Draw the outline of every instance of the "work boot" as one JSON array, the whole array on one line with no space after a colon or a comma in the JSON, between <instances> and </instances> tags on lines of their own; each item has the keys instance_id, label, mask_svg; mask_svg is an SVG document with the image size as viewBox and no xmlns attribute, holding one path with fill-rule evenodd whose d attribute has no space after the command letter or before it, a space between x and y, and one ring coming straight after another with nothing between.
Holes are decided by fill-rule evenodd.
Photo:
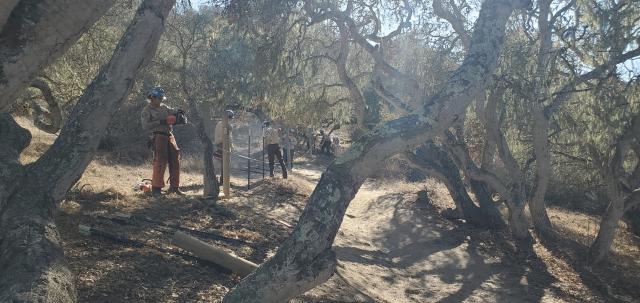
<instances>
[{"instance_id":1,"label":"work boot","mask_svg":"<svg viewBox=\"0 0 640 303\"><path fill-rule=\"evenodd\" d=\"M177 187L173 187L168 189L167 193L173 193L177 195L183 196L186 194L184 193Z\"/></svg>"},{"instance_id":2,"label":"work boot","mask_svg":"<svg viewBox=\"0 0 640 303\"><path fill-rule=\"evenodd\" d=\"M274 176L273 170L271 170L269 176L273 178Z\"/></svg>"},{"instance_id":3,"label":"work boot","mask_svg":"<svg viewBox=\"0 0 640 303\"><path fill-rule=\"evenodd\" d=\"M161 188L159 187L152 187L152 189L151 193L152 197L160 197L162 195Z\"/></svg>"},{"instance_id":4,"label":"work boot","mask_svg":"<svg viewBox=\"0 0 640 303\"><path fill-rule=\"evenodd\" d=\"M283 178L286 179L287 179L288 175L286 170L284 170L283 173Z\"/></svg>"}]
</instances>

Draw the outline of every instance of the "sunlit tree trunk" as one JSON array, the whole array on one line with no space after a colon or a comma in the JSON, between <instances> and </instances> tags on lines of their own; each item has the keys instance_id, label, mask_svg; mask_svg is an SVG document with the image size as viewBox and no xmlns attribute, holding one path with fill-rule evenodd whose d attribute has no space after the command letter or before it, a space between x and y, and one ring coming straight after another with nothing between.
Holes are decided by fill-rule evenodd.
<instances>
[{"instance_id":1,"label":"sunlit tree trunk","mask_svg":"<svg viewBox=\"0 0 640 303\"><path fill-rule=\"evenodd\" d=\"M622 135L618 138L610 157L605 157L597 153L595 148L591 147L589 148L594 159L605 166L599 167L605 183L607 196L609 200L609 204L601 220L600 227L596 238L589 249L589 261L592 263L597 263L605 260L608 255L614 241L619 222L626 212L636 207L640 202L640 156L637 154L640 150L640 115L637 115L627 126ZM636 166L631 174L627 174L623 167L625 159L624 155L629 147L633 148L636 159Z\"/></svg>"},{"instance_id":2,"label":"sunlit tree trunk","mask_svg":"<svg viewBox=\"0 0 640 303\"><path fill-rule=\"evenodd\" d=\"M187 56L188 49L186 49L182 55L182 61L180 75L183 94L186 96L188 105L190 109L189 114L191 117L191 121L195 126L199 138L204 147L203 160L203 197L211 197L214 201L217 200L219 192L219 183L216 178L214 164L213 160L214 148L211 138L209 138L208 133L205 128L205 123L203 118L200 114L200 107L190 92L187 82Z\"/></svg>"},{"instance_id":3,"label":"sunlit tree trunk","mask_svg":"<svg viewBox=\"0 0 640 303\"><path fill-rule=\"evenodd\" d=\"M3 187L0 196L0 267L4 273L0 277L0 302L76 302L76 296L73 276L66 266L58 232L52 217L55 204L63 199L66 193L78 180L91 160L108 124L120 105L126 101L137 75L152 58L164 26L164 20L175 1L163 0L145 0L140 6L136 15L120 41L109 63L105 65L83 94L71 114L60 135L46 153L35 162L27 166L17 164L18 153L12 151L12 157L1 157L0 165L12 169L3 172L2 179L10 178L14 186ZM20 152L24 147L25 136L15 135L23 132L6 114L3 118L3 125L13 125L8 130L0 129L0 136L15 142L13 150Z\"/></svg>"},{"instance_id":4,"label":"sunlit tree trunk","mask_svg":"<svg viewBox=\"0 0 640 303\"><path fill-rule=\"evenodd\" d=\"M112 6L115 0L62 0L20 1L16 4L13 0L8 2L4 1L0 9L0 18L8 12L2 9L14 6L4 24L0 29L0 112L6 112L16 99L32 82L41 71L59 57L72 45Z\"/></svg>"},{"instance_id":5,"label":"sunlit tree trunk","mask_svg":"<svg viewBox=\"0 0 640 303\"><path fill-rule=\"evenodd\" d=\"M273 257L264 263L253 273L248 276L224 298L224 302L283 302L316 286L330 277L335 267L335 256L331 247L346 210L349 204L366 178L374 171L378 163L391 155L407 150L440 134L460 116L470 103L477 91L484 89L490 76L497 66L497 59L503 44L505 32L505 25L515 6L523 7L526 3L508 2L497 0L487 0L482 5L467 58L436 95L425 104L424 109L429 118L414 115L388 122L365 135L352 145L350 149L327 168L310 198L291 236L286 240Z\"/></svg>"},{"instance_id":6,"label":"sunlit tree trunk","mask_svg":"<svg viewBox=\"0 0 640 303\"><path fill-rule=\"evenodd\" d=\"M536 163L536 171L534 185L534 191L529 201L529 208L534 226L539 233L544 236L550 236L554 234L553 227L546 211L545 198L551 174L551 156L549 148L548 132L549 128L549 118L545 115L543 102L546 98L548 89L547 85L547 81L549 70L549 65L552 49L551 25L549 24L551 0L542 0L538 2L539 12L538 20L539 40L540 45L537 56L536 75L534 82L534 100L531 100L531 109L533 124L533 144Z\"/></svg>"}]
</instances>

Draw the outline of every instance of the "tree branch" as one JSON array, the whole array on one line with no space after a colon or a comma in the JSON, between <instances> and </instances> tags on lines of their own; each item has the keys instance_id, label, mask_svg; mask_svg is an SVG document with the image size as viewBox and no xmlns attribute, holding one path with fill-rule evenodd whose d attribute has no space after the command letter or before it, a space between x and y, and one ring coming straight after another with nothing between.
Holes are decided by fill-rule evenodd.
<instances>
[{"instance_id":1,"label":"tree branch","mask_svg":"<svg viewBox=\"0 0 640 303\"><path fill-rule=\"evenodd\" d=\"M15 102L17 98L30 84L44 68L53 62L78 40L82 34L98 20L113 4L115 0L75 0L71 1L53 0L43 0L35 3L31 1L20 1L11 12L11 16L0 30L0 112L5 112Z\"/></svg>"},{"instance_id":2,"label":"tree branch","mask_svg":"<svg viewBox=\"0 0 640 303\"><path fill-rule=\"evenodd\" d=\"M460 11L453 5L453 13L444 7L443 0L433 0L433 11L435 15L449 22L449 23L458 35L462 42L465 51L468 51L470 43L470 36L466 29L464 25L465 21ZM453 0L450 0L454 5Z\"/></svg>"},{"instance_id":3,"label":"tree branch","mask_svg":"<svg viewBox=\"0 0 640 303\"><path fill-rule=\"evenodd\" d=\"M62 123L62 113L57 101L53 95L52 91L47 82L40 79L35 79L31 84L31 86L40 90L48 106L48 111L46 111L37 103L33 102L34 108L36 112L33 118L35 126L48 133L55 134L60 130ZM44 115L51 123L46 123L42 118Z\"/></svg>"}]
</instances>

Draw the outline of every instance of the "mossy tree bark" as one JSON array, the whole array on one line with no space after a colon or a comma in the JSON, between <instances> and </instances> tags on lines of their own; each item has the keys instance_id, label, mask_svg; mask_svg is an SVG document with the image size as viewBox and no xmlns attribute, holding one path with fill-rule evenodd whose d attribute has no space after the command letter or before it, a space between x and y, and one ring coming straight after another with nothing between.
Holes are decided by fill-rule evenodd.
<instances>
[{"instance_id":1,"label":"mossy tree bark","mask_svg":"<svg viewBox=\"0 0 640 303\"><path fill-rule=\"evenodd\" d=\"M91 160L108 124L119 107L127 98L137 75L152 58L164 27L164 19L173 6L174 0L145 0L140 6L136 15L121 39L111 59L102 69L83 94L71 114L60 135L46 153L35 162L25 166L19 164L18 157L29 137L7 113L3 116L0 131L0 137L14 143L7 156L1 158L3 184L14 184L0 188L0 266L6 274L0 275L0 302L73 302L77 300L72 275L66 265L58 232L52 217L55 203L61 201L67 192L78 180Z\"/></svg>"},{"instance_id":2,"label":"mossy tree bark","mask_svg":"<svg viewBox=\"0 0 640 303\"><path fill-rule=\"evenodd\" d=\"M605 260L608 255L614 241L619 222L626 212L640 205L640 115L636 115L623 131L622 135L619 136L613 149L602 154L598 152L595 147L590 146L589 150L594 162L600 164L599 168L602 176L605 182L607 197L610 201L605 213L602 217L599 230L596 238L589 249L589 261L592 263L597 263ZM624 155L628 155L631 150L636 160L635 166L630 173L626 172L623 166L626 159Z\"/></svg>"},{"instance_id":3,"label":"mossy tree bark","mask_svg":"<svg viewBox=\"0 0 640 303\"><path fill-rule=\"evenodd\" d=\"M424 103L424 115L412 115L385 123L357 140L351 148L328 167L311 196L291 236L286 240L273 257L264 263L253 273L242 280L240 284L225 297L223 302L285 302L289 299L308 290L325 281L333 274L336 263L335 255L331 249L336 234L349 204L365 180L385 158L417 146L441 134L461 116L479 90L483 90L497 66L498 56L503 45L506 23L515 8L526 6L529 2L496 0L487 0L482 5L471 42L470 50L462 65L457 69L438 93Z\"/></svg>"},{"instance_id":4,"label":"mossy tree bark","mask_svg":"<svg viewBox=\"0 0 640 303\"><path fill-rule=\"evenodd\" d=\"M476 205L470 196L458 168L447 152L435 144L430 142L408 155L414 163L419 164L428 172L428 174L437 178L444 183L453 199L460 214L466 221L474 225L485 228L501 228L505 226L505 222L502 219L497 209L493 203L489 201L488 193L481 182L476 182L471 189L475 193L480 205Z\"/></svg>"},{"instance_id":5,"label":"mossy tree bark","mask_svg":"<svg viewBox=\"0 0 640 303\"><path fill-rule=\"evenodd\" d=\"M20 0L3 1L0 10L0 112L6 112L19 96L32 82L44 68L53 62L59 57L72 45L114 4L114 0Z\"/></svg>"}]
</instances>

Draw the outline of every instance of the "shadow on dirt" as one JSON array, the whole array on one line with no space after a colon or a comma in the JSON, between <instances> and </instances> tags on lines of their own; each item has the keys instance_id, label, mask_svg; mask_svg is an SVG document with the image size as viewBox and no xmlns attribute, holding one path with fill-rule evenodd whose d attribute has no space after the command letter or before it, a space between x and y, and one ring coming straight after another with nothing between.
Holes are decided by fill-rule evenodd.
<instances>
[{"instance_id":1,"label":"shadow on dirt","mask_svg":"<svg viewBox=\"0 0 640 303\"><path fill-rule=\"evenodd\" d=\"M517 255L506 238L508 234L483 231L464 224L458 225L440 218L435 210L416 206L409 195L401 193L393 193L378 197L371 201L358 216L358 220L374 220L386 212L394 213L383 224L382 228L369 232L373 235L368 239L356 236L345 244L334 247L340 262L356 263L358 269L362 269L362 265L372 268L370 280L380 289L404 287L405 301L416 302L460 302L473 297L498 302L540 302L546 290L555 291L552 285L555 280L547 271L544 263L534 255ZM345 273L347 281L356 274L354 280L359 280L357 276L365 273ZM378 300L389 300L382 295Z\"/></svg>"}]
</instances>

